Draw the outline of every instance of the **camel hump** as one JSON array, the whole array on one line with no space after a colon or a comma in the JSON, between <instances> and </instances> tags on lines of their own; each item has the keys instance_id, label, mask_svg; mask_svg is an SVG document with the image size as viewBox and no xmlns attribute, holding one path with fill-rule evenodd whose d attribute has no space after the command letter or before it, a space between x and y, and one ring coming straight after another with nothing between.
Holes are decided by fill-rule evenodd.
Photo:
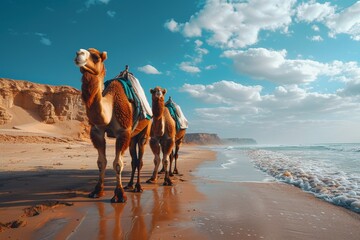
<instances>
[{"instance_id":1,"label":"camel hump","mask_svg":"<svg viewBox=\"0 0 360 240\"><path fill-rule=\"evenodd\" d=\"M151 107L146 97L143 89L139 81L133 74L128 71L128 66L127 64L124 71L123 71L113 79L108 80L104 83L105 89L114 81L118 81L122 86L129 101L134 104L135 107L133 113L133 117L134 121L133 125L133 129L135 129L138 122L143 119L147 119L150 120L153 116Z\"/></svg>"}]
</instances>

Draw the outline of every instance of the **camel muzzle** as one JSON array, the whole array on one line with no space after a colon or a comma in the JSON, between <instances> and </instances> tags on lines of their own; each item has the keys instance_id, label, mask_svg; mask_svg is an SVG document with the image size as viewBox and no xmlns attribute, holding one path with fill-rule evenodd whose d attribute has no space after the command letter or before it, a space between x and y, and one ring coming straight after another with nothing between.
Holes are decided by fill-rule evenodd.
<instances>
[{"instance_id":1,"label":"camel muzzle","mask_svg":"<svg viewBox=\"0 0 360 240\"><path fill-rule=\"evenodd\" d=\"M90 54L87 50L83 49L79 49L81 50L77 51L76 56L74 60L75 64L79 67L82 67L86 65L87 63L87 59L89 58Z\"/></svg>"}]
</instances>

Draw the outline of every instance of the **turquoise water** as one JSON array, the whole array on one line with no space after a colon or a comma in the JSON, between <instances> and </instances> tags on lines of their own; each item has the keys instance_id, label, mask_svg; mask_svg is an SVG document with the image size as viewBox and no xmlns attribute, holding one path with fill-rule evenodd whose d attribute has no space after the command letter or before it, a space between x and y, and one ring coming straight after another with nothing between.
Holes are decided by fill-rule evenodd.
<instances>
[{"instance_id":1,"label":"turquoise water","mask_svg":"<svg viewBox=\"0 0 360 240\"><path fill-rule=\"evenodd\" d=\"M201 177L210 180L218 181L235 182L257 182L268 181L272 178L269 175L258 169L254 167L254 165L249 156L247 156L245 149L237 149L230 147L221 147L213 148L212 146L211 150L217 150L217 157L216 161L210 161L205 163L197 170L196 174Z\"/></svg>"},{"instance_id":2,"label":"turquoise water","mask_svg":"<svg viewBox=\"0 0 360 240\"><path fill-rule=\"evenodd\" d=\"M197 175L208 179L232 182L263 181L279 181L294 185L324 200L347 208L360 213L360 144L317 144L315 145L298 145L294 146L274 145L230 146L219 147L214 149L218 152L218 157L216 161L206 163L198 170Z\"/></svg>"}]
</instances>

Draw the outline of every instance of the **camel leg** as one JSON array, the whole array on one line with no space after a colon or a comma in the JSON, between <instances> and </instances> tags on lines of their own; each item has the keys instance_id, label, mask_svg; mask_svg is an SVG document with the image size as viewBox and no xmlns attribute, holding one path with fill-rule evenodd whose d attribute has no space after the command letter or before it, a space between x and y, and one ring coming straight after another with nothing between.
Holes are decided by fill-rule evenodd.
<instances>
[{"instance_id":1,"label":"camel leg","mask_svg":"<svg viewBox=\"0 0 360 240\"><path fill-rule=\"evenodd\" d=\"M147 141L146 136L143 136L138 143L138 157L136 160L135 165L137 169L137 183L136 183L134 191L137 192L142 192L143 190L141 186L140 180L141 170L143 166L143 157L145 149L145 146Z\"/></svg>"},{"instance_id":2,"label":"camel leg","mask_svg":"<svg viewBox=\"0 0 360 240\"><path fill-rule=\"evenodd\" d=\"M170 160L169 171L169 176L171 176L171 177L175 175L173 174L172 170L172 166L174 158L174 151L172 150L169 156Z\"/></svg>"},{"instance_id":3,"label":"camel leg","mask_svg":"<svg viewBox=\"0 0 360 240\"><path fill-rule=\"evenodd\" d=\"M132 171L131 172L131 176L130 180L128 184L125 188L126 189L130 190L134 190L133 181L134 181L134 177L136 169L136 163L137 159L136 146L137 145L136 141L137 141L136 137L133 137L130 142L130 144L129 149L132 161L131 162Z\"/></svg>"},{"instance_id":4,"label":"camel leg","mask_svg":"<svg viewBox=\"0 0 360 240\"><path fill-rule=\"evenodd\" d=\"M165 170L165 174L163 186L164 185L170 186L173 185L173 184L170 178L169 173L168 167L169 159L171 152L174 146L174 139L167 139L162 141L161 146L163 154L163 158L162 160Z\"/></svg>"},{"instance_id":5,"label":"camel leg","mask_svg":"<svg viewBox=\"0 0 360 240\"><path fill-rule=\"evenodd\" d=\"M152 138L150 140L150 146L152 151L154 155L154 161L153 159L154 165L154 170L151 178L146 181L148 183L155 183L157 180L158 169L160 164L160 144L159 140Z\"/></svg>"},{"instance_id":6,"label":"camel leg","mask_svg":"<svg viewBox=\"0 0 360 240\"><path fill-rule=\"evenodd\" d=\"M163 164L162 167L160 171L157 173L161 174L165 173L165 169Z\"/></svg>"},{"instance_id":7,"label":"camel leg","mask_svg":"<svg viewBox=\"0 0 360 240\"><path fill-rule=\"evenodd\" d=\"M175 159L174 164L174 169L173 174L179 174L177 167L178 152L180 147L180 144L178 143L176 143L174 157L174 161Z\"/></svg>"},{"instance_id":8,"label":"camel leg","mask_svg":"<svg viewBox=\"0 0 360 240\"><path fill-rule=\"evenodd\" d=\"M90 132L90 136L93 144L95 148L96 148L98 152L98 156L97 163L99 171L99 177L98 182L94 189L91 193L89 193L88 197L93 198L98 198L104 196L104 180L106 167L107 163L106 154L106 149L105 132L95 127L92 127Z\"/></svg>"},{"instance_id":9,"label":"camel leg","mask_svg":"<svg viewBox=\"0 0 360 240\"><path fill-rule=\"evenodd\" d=\"M126 130L128 131L125 131L117 137L116 142L116 152L115 159L113 163L113 167L115 171L116 175L116 187L114 191L114 195L112 199L111 200L112 203L122 203L126 202L127 198L126 196L122 185L121 176L123 168L123 159L124 153L128 147L130 143L130 130Z\"/></svg>"}]
</instances>

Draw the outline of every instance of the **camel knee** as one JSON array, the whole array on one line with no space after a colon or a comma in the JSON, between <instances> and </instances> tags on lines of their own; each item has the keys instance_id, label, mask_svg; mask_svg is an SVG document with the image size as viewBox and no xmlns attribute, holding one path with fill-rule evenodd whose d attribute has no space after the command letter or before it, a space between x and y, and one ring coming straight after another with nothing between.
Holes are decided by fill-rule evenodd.
<instances>
[{"instance_id":1,"label":"camel knee","mask_svg":"<svg viewBox=\"0 0 360 240\"><path fill-rule=\"evenodd\" d=\"M123 164L122 162L118 162L114 161L113 166L114 171L118 174L120 174L123 169Z\"/></svg>"},{"instance_id":2,"label":"camel knee","mask_svg":"<svg viewBox=\"0 0 360 240\"><path fill-rule=\"evenodd\" d=\"M159 155L160 153L160 146L159 141L154 139L150 139L150 147L152 151L155 155Z\"/></svg>"},{"instance_id":3,"label":"camel knee","mask_svg":"<svg viewBox=\"0 0 360 240\"><path fill-rule=\"evenodd\" d=\"M169 160L166 158L165 157L162 161L163 164L165 169L166 169L169 163Z\"/></svg>"},{"instance_id":4,"label":"camel knee","mask_svg":"<svg viewBox=\"0 0 360 240\"><path fill-rule=\"evenodd\" d=\"M147 144L148 140L148 136L145 136L141 138L139 142L140 145L145 146Z\"/></svg>"},{"instance_id":5,"label":"camel knee","mask_svg":"<svg viewBox=\"0 0 360 240\"><path fill-rule=\"evenodd\" d=\"M107 160L106 159L104 160L98 160L97 163L99 171L101 171L105 169L107 164Z\"/></svg>"},{"instance_id":6,"label":"camel knee","mask_svg":"<svg viewBox=\"0 0 360 240\"><path fill-rule=\"evenodd\" d=\"M157 139L151 138L150 139L150 146L155 146L159 145L159 141Z\"/></svg>"},{"instance_id":7,"label":"camel knee","mask_svg":"<svg viewBox=\"0 0 360 240\"><path fill-rule=\"evenodd\" d=\"M153 161L155 165L159 165L160 163L160 157L159 156L155 156L153 160Z\"/></svg>"}]
</instances>

